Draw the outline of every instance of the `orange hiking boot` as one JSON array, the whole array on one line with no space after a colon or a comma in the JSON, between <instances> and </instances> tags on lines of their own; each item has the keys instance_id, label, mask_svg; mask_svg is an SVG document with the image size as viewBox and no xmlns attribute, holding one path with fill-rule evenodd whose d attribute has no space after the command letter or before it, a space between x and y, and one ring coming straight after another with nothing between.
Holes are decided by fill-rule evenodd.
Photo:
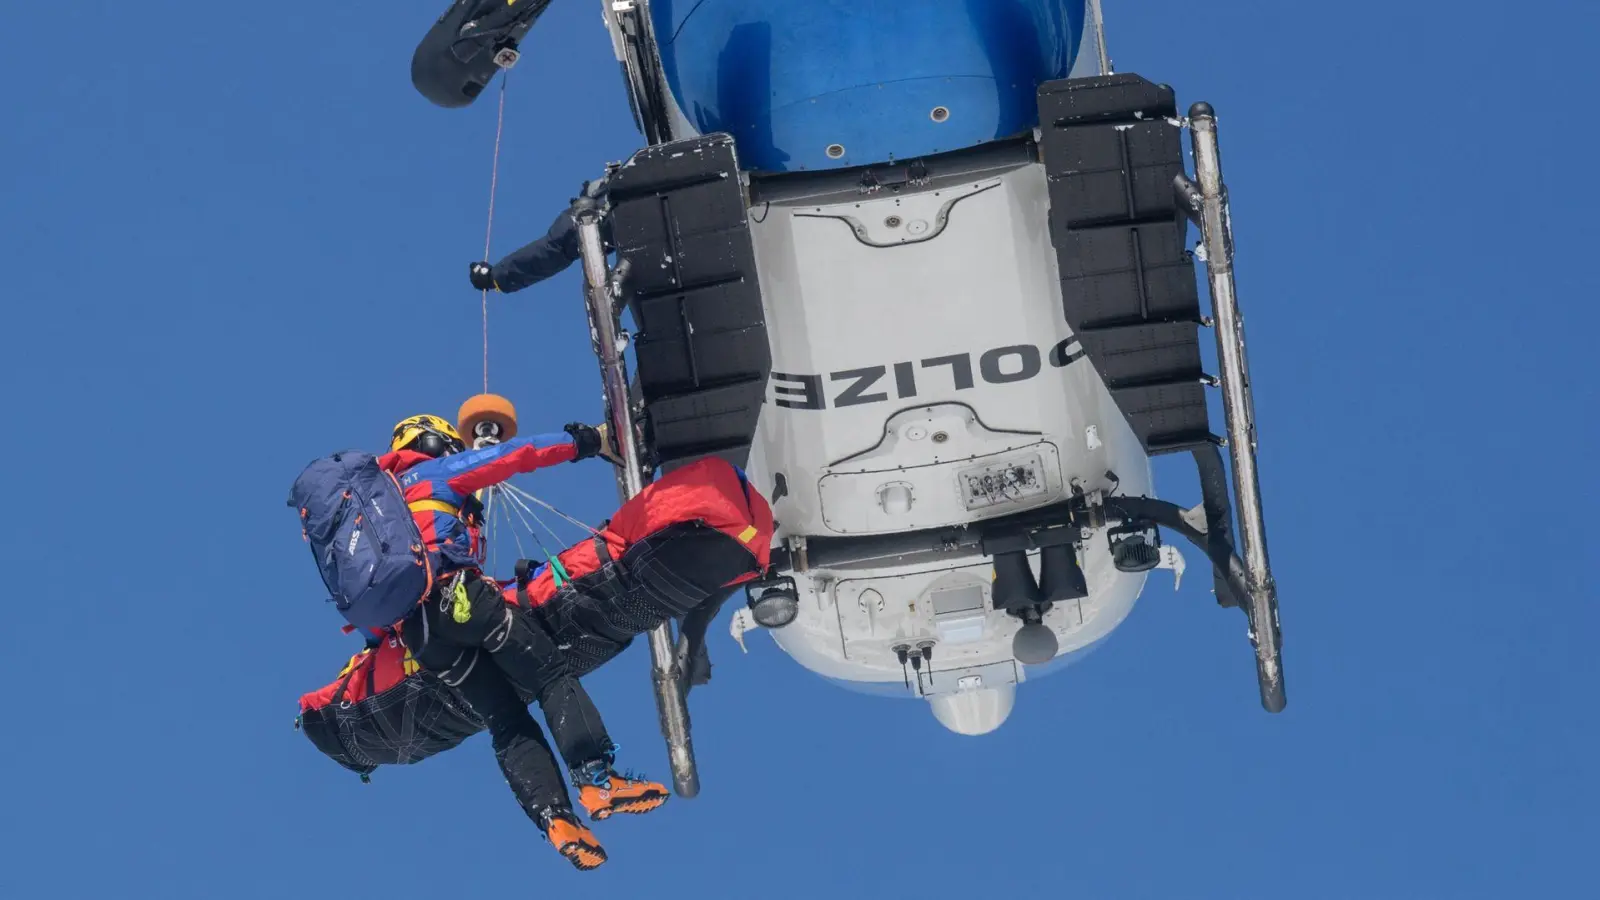
<instances>
[{"instance_id":1,"label":"orange hiking boot","mask_svg":"<svg viewBox=\"0 0 1600 900\"><path fill-rule=\"evenodd\" d=\"M670 795L666 787L661 784L619 774L606 765L589 767L581 776L579 787L579 800L592 820L601 821L616 813L641 814L654 810L664 804Z\"/></svg>"},{"instance_id":2,"label":"orange hiking boot","mask_svg":"<svg viewBox=\"0 0 1600 900\"><path fill-rule=\"evenodd\" d=\"M589 870L597 868L607 860L607 855L592 832L580 823L569 810L547 810L541 817L541 827L550 843L579 870Z\"/></svg>"}]
</instances>

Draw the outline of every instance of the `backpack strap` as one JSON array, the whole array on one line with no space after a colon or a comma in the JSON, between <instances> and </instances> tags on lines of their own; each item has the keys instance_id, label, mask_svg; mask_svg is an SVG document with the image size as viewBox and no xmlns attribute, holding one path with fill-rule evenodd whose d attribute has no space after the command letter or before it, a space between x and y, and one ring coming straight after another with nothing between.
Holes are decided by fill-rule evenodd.
<instances>
[{"instance_id":1,"label":"backpack strap","mask_svg":"<svg viewBox=\"0 0 1600 900\"><path fill-rule=\"evenodd\" d=\"M359 661L370 654L370 650L364 650L351 658L342 674L339 686L331 697L328 706L333 707L339 706L347 692L350 681L354 678L360 667Z\"/></svg>"}]
</instances>

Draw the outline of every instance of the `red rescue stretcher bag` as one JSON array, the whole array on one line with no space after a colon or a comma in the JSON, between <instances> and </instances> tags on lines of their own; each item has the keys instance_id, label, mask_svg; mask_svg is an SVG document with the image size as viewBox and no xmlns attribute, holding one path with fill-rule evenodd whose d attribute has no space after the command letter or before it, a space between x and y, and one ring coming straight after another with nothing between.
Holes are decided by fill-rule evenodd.
<instances>
[{"instance_id":1,"label":"red rescue stretcher bag","mask_svg":"<svg viewBox=\"0 0 1600 900\"><path fill-rule=\"evenodd\" d=\"M484 728L484 724L455 690L434 674L421 669L397 636L388 632L377 644L352 657L337 679L317 691L301 696L297 726L324 755L364 777L381 765L410 764L452 748Z\"/></svg>"}]
</instances>

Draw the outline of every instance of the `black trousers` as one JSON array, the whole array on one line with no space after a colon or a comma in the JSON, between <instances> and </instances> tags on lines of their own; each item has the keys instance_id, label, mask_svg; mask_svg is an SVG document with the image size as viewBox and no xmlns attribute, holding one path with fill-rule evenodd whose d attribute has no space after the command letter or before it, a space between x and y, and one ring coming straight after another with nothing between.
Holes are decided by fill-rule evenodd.
<instances>
[{"instance_id":1,"label":"black trousers","mask_svg":"<svg viewBox=\"0 0 1600 900\"><path fill-rule=\"evenodd\" d=\"M401 636L419 664L452 685L486 724L498 763L518 802L535 822L546 808L571 809L566 780L539 725L530 715L527 703L537 701L567 769L574 771L601 759L609 764L614 748L596 708L547 633L507 604L496 585L473 576L465 577L465 605L458 602L450 579L405 619Z\"/></svg>"},{"instance_id":2,"label":"black trousers","mask_svg":"<svg viewBox=\"0 0 1600 900\"><path fill-rule=\"evenodd\" d=\"M583 676L621 653L635 637L669 620L682 620L684 634L689 637L691 662L700 654L706 624L731 592L727 585L752 571L753 558L749 550L727 535L693 521L671 525L632 543L619 560L605 560L597 570L575 576L532 610L532 617L551 638L550 648L561 655L566 670Z\"/></svg>"}]
</instances>

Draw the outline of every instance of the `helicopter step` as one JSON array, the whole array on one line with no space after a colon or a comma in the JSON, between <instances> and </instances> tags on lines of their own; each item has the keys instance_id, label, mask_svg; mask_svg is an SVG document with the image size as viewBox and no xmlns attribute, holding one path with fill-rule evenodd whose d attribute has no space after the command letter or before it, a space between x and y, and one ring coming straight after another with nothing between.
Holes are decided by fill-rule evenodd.
<instances>
[{"instance_id":1,"label":"helicopter step","mask_svg":"<svg viewBox=\"0 0 1600 900\"><path fill-rule=\"evenodd\" d=\"M1149 454L1181 451L1215 440L1209 428L1199 338L1202 319L1192 258L1185 248L1186 221L1174 198L1172 183L1185 170L1173 91L1133 74L1050 81L1039 88L1041 151L1049 182L1052 239L1057 252L1067 322Z\"/></svg>"},{"instance_id":2,"label":"helicopter step","mask_svg":"<svg viewBox=\"0 0 1600 900\"><path fill-rule=\"evenodd\" d=\"M711 135L642 149L610 174L610 221L621 277L621 297L634 314L637 383L655 463L668 470L714 454L742 467L746 462L766 390L770 353L744 194L732 137Z\"/></svg>"}]
</instances>

